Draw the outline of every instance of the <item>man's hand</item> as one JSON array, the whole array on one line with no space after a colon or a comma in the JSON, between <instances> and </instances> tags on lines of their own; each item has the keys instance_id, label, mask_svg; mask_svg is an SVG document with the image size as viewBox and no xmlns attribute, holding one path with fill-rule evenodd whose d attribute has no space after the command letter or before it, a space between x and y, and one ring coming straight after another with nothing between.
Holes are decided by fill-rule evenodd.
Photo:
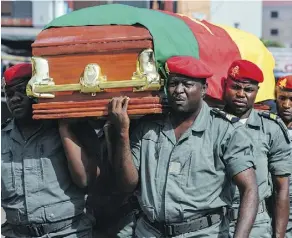
<instances>
[{"instance_id":1,"label":"man's hand","mask_svg":"<svg viewBox=\"0 0 292 238\"><path fill-rule=\"evenodd\" d=\"M108 108L109 118L112 124L114 124L115 127L118 133L128 132L129 130L130 125L130 121L129 117L127 113L128 103L130 99L131 98L125 97L116 97L111 100L108 106Z\"/></svg>"},{"instance_id":2,"label":"man's hand","mask_svg":"<svg viewBox=\"0 0 292 238\"><path fill-rule=\"evenodd\" d=\"M130 145L129 130L130 124L130 120L128 115L127 110L129 99L128 97L119 97L117 98L113 98L109 104L108 109L110 122L113 124L116 130L117 134L115 137L115 141L113 151L113 157L116 176L118 186L122 192L132 193L137 186L139 178L138 172L134 164L132 157Z\"/></svg>"}]
</instances>

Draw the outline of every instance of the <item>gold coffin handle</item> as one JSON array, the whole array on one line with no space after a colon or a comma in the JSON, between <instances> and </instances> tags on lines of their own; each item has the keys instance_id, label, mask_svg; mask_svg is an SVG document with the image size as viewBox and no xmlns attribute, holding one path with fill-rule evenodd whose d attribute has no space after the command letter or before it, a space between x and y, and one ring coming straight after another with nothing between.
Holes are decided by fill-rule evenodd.
<instances>
[{"instance_id":1,"label":"gold coffin handle","mask_svg":"<svg viewBox=\"0 0 292 238\"><path fill-rule=\"evenodd\" d=\"M147 81L145 80L123 80L119 81L102 81L97 85L99 86L84 86L80 84L75 84L53 85L35 85L34 91L37 93L48 93L66 91L80 91L86 93L93 93L102 91L105 89L123 88L130 87L138 88L147 86ZM160 89L160 84L157 84L156 87ZM153 86L155 86L154 83Z\"/></svg>"},{"instance_id":2,"label":"gold coffin handle","mask_svg":"<svg viewBox=\"0 0 292 238\"><path fill-rule=\"evenodd\" d=\"M47 60L40 57L32 57L33 74L27 86L27 95L29 96L41 98L51 98L55 97L54 92L73 91L79 91L83 93L94 93L101 92L107 89L124 88L133 88L133 92L142 91L155 91L159 90L163 84L163 80L161 79L156 67L155 62L154 53L152 49L145 49L140 53L136 62L136 70L129 80L108 81L106 76L102 74L101 68L98 64L94 63L87 64L84 70L83 76L80 79L79 83L56 85L53 78L49 77L49 65Z\"/></svg>"}]
</instances>

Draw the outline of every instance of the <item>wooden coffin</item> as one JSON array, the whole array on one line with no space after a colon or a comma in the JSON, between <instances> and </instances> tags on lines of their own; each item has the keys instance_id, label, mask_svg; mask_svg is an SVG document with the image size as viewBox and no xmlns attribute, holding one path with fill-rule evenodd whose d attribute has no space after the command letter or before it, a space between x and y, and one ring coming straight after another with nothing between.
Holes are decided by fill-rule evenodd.
<instances>
[{"instance_id":1,"label":"wooden coffin","mask_svg":"<svg viewBox=\"0 0 292 238\"><path fill-rule=\"evenodd\" d=\"M107 105L112 97L121 96L130 96L129 113L132 117L141 115L164 112L166 108L163 91L164 80L160 74L167 58L176 55L189 55L198 58L207 64L213 71L213 76L208 79L208 87L206 101L210 106L223 107L223 93L222 80L232 62L237 59L245 59L256 63L263 70L265 81L261 84L256 102L274 99L274 81L273 70L274 60L272 56L259 39L245 32L235 29L220 27L204 21L200 21L176 14L168 13L158 13L152 10L141 9L115 4L111 4L68 13L63 20L57 19L38 35L32 46L32 53L33 75L27 86L27 94L37 99L38 103L33 106L33 119L39 119L81 117L95 116L102 117L107 115ZM114 16L121 12L125 13L118 19ZM261 109L265 110L267 106L258 105ZM157 59L155 59L154 44ZM158 74L157 64L160 68ZM131 25L137 23L141 25Z\"/></svg>"},{"instance_id":2,"label":"wooden coffin","mask_svg":"<svg viewBox=\"0 0 292 238\"><path fill-rule=\"evenodd\" d=\"M154 58L152 38L149 32L146 28L134 26L83 26L79 27L50 28L40 32L32 46L32 53L33 75L27 88L28 95L37 98L38 103L33 106L33 119L50 119L94 116L101 117L107 115L107 106L110 99L116 96L130 96L129 109L129 115L142 115L163 112L162 93L161 89L163 82L157 71Z\"/></svg>"}]
</instances>

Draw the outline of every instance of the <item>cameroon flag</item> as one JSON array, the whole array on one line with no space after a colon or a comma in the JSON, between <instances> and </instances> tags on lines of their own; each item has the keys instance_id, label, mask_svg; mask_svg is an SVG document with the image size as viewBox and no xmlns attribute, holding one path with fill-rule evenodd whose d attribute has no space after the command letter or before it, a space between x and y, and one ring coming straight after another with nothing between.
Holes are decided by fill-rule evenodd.
<instances>
[{"instance_id":1,"label":"cameroon flag","mask_svg":"<svg viewBox=\"0 0 292 238\"><path fill-rule=\"evenodd\" d=\"M274 93L275 81L273 73L273 69L275 64L273 56L256 36L234 28L225 26L212 24L206 21L201 21L178 14L162 11L139 8L118 4L105 5L81 9L55 19L46 26L45 29L52 27L83 26L92 25L141 25L147 28L152 35L157 66L163 71L165 62L169 57L179 55L185 55L199 58L203 61L212 69L214 76L208 80L208 90L207 95L215 99L222 100L222 80L226 75L228 68L234 60L241 59L248 60L258 65L262 70L264 74L264 82L260 85L260 89L256 101L258 102L274 98Z\"/></svg>"}]
</instances>

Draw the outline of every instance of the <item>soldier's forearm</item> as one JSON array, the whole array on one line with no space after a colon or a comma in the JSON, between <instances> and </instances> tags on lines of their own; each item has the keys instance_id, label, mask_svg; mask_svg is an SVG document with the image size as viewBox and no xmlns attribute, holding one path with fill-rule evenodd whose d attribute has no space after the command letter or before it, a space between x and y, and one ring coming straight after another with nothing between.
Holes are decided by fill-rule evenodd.
<instances>
[{"instance_id":1,"label":"soldier's forearm","mask_svg":"<svg viewBox=\"0 0 292 238\"><path fill-rule=\"evenodd\" d=\"M74 135L69 129L68 127L59 127L59 130L61 138L67 159L68 163L68 167L73 181L76 185L82 188L86 187L88 184L88 180L89 180L87 171L88 161L87 155L82 147L78 142Z\"/></svg>"},{"instance_id":2,"label":"soldier's forearm","mask_svg":"<svg viewBox=\"0 0 292 238\"><path fill-rule=\"evenodd\" d=\"M248 189L242 192L241 193L241 199L240 197L241 202L239 212L239 216L237 222L236 229L234 237L237 238L248 238L255 219L257 213L259 201L258 200L258 194L257 189Z\"/></svg>"},{"instance_id":3,"label":"soldier's forearm","mask_svg":"<svg viewBox=\"0 0 292 238\"><path fill-rule=\"evenodd\" d=\"M237 223L235 232L234 237L239 238L248 238L256 216L258 208L259 201L258 196L258 187L256 183L256 177L255 172L253 168L249 168L233 177L233 181L238 187L240 194L240 201L239 216L237 220Z\"/></svg>"},{"instance_id":4,"label":"soldier's forearm","mask_svg":"<svg viewBox=\"0 0 292 238\"><path fill-rule=\"evenodd\" d=\"M123 192L133 192L136 187L138 183L138 172L136 168L132 159L132 156L130 146L129 132L124 132L120 134L119 133L117 140L114 153L116 171L117 175L117 181L120 188Z\"/></svg>"},{"instance_id":5,"label":"soldier's forearm","mask_svg":"<svg viewBox=\"0 0 292 238\"><path fill-rule=\"evenodd\" d=\"M288 178L274 178L274 183L275 191L273 195L274 199L274 205L273 222L274 232L273 236L276 238L284 238L285 236L287 226L289 217L289 205L290 207L289 198L289 185Z\"/></svg>"}]
</instances>

